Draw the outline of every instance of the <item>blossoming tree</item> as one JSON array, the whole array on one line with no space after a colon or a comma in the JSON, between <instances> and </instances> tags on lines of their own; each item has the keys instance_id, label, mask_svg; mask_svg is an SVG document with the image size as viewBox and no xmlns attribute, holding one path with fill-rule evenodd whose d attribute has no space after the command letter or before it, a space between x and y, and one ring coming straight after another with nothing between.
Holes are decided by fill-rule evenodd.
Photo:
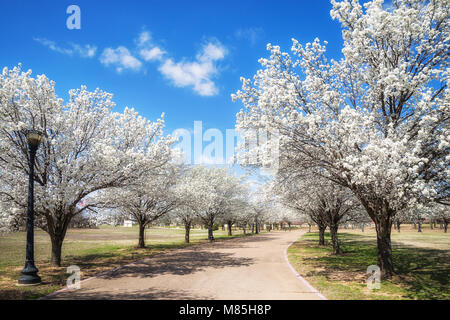
<instances>
[{"instance_id":1,"label":"blossoming tree","mask_svg":"<svg viewBox=\"0 0 450 320\"><path fill-rule=\"evenodd\" d=\"M317 224L319 231L319 245L325 245L324 233L326 228L329 227L333 249L333 253L338 254L342 253L338 238L338 230L340 225L356 218L360 204L349 189L334 183L328 179L323 178L310 172L309 174L303 174L300 176L283 177L282 175L278 175L274 185L274 192L279 195L280 202L286 206L309 216L311 220Z\"/></svg>"},{"instance_id":2,"label":"blossoming tree","mask_svg":"<svg viewBox=\"0 0 450 320\"><path fill-rule=\"evenodd\" d=\"M31 71L22 72L20 66L9 70L5 67L0 77L0 144L2 151L0 156L0 207L3 221L24 213L26 206L26 177L28 173L28 155L26 142L23 133L23 129L38 129L46 135L36 157L35 172L35 203L36 224L50 235L52 246L51 264L59 266L61 262L61 249L68 226L73 217L94 208L99 204L95 195L109 188L127 186L134 183L143 173L155 170L170 160L170 146L173 140L162 136L163 120L151 122L138 116L132 109L125 109L124 114L112 113L112 95L98 89L92 92L83 87L77 90L71 90L69 102L65 103L56 95L53 82L43 75L31 78Z\"/></svg>"},{"instance_id":3,"label":"blossoming tree","mask_svg":"<svg viewBox=\"0 0 450 320\"><path fill-rule=\"evenodd\" d=\"M217 167L195 166L189 170L188 176L189 186L186 190L185 196L191 198L191 209L195 211L196 215L200 220L208 229L208 238L211 242L214 240L213 233L213 225L223 219L227 213L236 209L237 205L241 200L242 191L244 186L242 177L238 178L231 173L228 168Z\"/></svg>"},{"instance_id":4,"label":"blossoming tree","mask_svg":"<svg viewBox=\"0 0 450 320\"><path fill-rule=\"evenodd\" d=\"M237 116L237 128L245 134L256 130L279 131L280 170L317 170L319 175L351 190L361 202L377 229L378 262L384 277L391 277L394 271L390 238L392 221L397 211L420 202L436 201L448 203L449 189L449 121L450 107L448 82L450 38L449 25L449 7L447 1L399 0L385 8L382 0L373 0L362 5L356 0L345 0L340 2L332 1L331 17L340 21L344 43L340 61L326 59L326 41L322 44L318 39L303 46L293 39L292 55L281 51L279 46L267 45L271 57L260 60L262 67L252 79L242 79L242 89L232 96L234 101L241 100L244 107ZM266 145L260 143L259 148L253 148L248 152L262 152Z\"/></svg>"},{"instance_id":5,"label":"blossoming tree","mask_svg":"<svg viewBox=\"0 0 450 320\"><path fill-rule=\"evenodd\" d=\"M158 170L144 172L135 183L125 187L111 188L105 191L102 197L105 205L112 208L117 208L126 219L133 219L138 223L139 227L138 248L145 248L145 228L155 221L159 219L177 208L180 204L176 188L176 184L179 177L179 171L177 166L167 162L165 165L158 167Z\"/></svg>"}]
</instances>

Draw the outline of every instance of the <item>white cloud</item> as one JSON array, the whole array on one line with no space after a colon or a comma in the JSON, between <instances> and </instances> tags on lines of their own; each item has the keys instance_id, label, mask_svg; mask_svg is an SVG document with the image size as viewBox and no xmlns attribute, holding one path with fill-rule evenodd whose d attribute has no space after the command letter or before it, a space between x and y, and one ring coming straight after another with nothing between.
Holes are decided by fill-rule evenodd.
<instances>
[{"instance_id":1,"label":"white cloud","mask_svg":"<svg viewBox=\"0 0 450 320\"><path fill-rule=\"evenodd\" d=\"M226 53L226 49L221 45L217 45L212 43L209 43L203 47L203 50L200 55L199 53L196 58L200 61L206 61L204 62L211 61L219 60L223 59Z\"/></svg>"},{"instance_id":2,"label":"white cloud","mask_svg":"<svg viewBox=\"0 0 450 320\"><path fill-rule=\"evenodd\" d=\"M126 47L120 46L115 49L111 48L105 48L100 58L100 62L105 65L111 65L116 66L116 70L120 73L125 69L130 69L134 71L138 71L142 67L142 63L138 59L134 57Z\"/></svg>"},{"instance_id":3,"label":"white cloud","mask_svg":"<svg viewBox=\"0 0 450 320\"><path fill-rule=\"evenodd\" d=\"M96 46L86 45L83 47L77 44L71 44L76 52L78 52L81 57L86 57L90 58L94 57L96 52L97 48Z\"/></svg>"},{"instance_id":4,"label":"white cloud","mask_svg":"<svg viewBox=\"0 0 450 320\"><path fill-rule=\"evenodd\" d=\"M49 40L45 38L34 38L34 40L49 48L50 50L67 55L72 56L76 54L84 58L90 58L94 57L96 53L97 47L89 44L83 46L74 43L70 43L71 48L64 48L59 46L53 41Z\"/></svg>"},{"instance_id":5,"label":"white cloud","mask_svg":"<svg viewBox=\"0 0 450 320\"><path fill-rule=\"evenodd\" d=\"M163 50L158 47L154 47L150 49L141 49L139 53L142 59L143 59L146 61L157 60L161 60L163 56L165 53Z\"/></svg>"},{"instance_id":6,"label":"white cloud","mask_svg":"<svg viewBox=\"0 0 450 320\"><path fill-rule=\"evenodd\" d=\"M139 54L142 59L146 61L150 61L161 60L163 56L166 52L159 47L153 44L154 43L150 40L152 39L150 32L146 31L142 31L139 35L135 42L140 50L139 49Z\"/></svg>"},{"instance_id":7,"label":"white cloud","mask_svg":"<svg viewBox=\"0 0 450 320\"><path fill-rule=\"evenodd\" d=\"M63 54L71 55L73 54L73 50L64 48L58 47L55 42L44 38L34 38L33 40L37 41L38 42L52 50Z\"/></svg>"},{"instance_id":8,"label":"white cloud","mask_svg":"<svg viewBox=\"0 0 450 320\"><path fill-rule=\"evenodd\" d=\"M113 66L119 74L124 70L141 71L144 62L159 61L159 70L163 76L170 80L175 87L191 87L198 94L202 96L212 96L217 94L218 90L213 80L218 73L217 62L224 59L227 53L227 49L218 41L210 42L206 43L197 54L193 60L183 60L178 62L173 59L165 57L167 53L159 46L155 44L149 31L144 30L134 39L135 47L130 51L126 46L119 46L115 48L109 47L105 48L99 57L99 61L106 66ZM73 43L69 43L70 47L66 48L58 46L55 42L44 38L34 38L34 40L54 51L63 54L71 56L76 55L86 58L90 58L94 57L97 51L97 47L92 45L81 45Z\"/></svg>"},{"instance_id":9,"label":"white cloud","mask_svg":"<svg viewBox=\"0 0 450 320\"><path fill-rule=\"evenodd\" d=\"M252 27L250 28L243 28L236 30L235 35L238 40L245 40L249 41L250 45L254 46L256 42L262 37L263 33L263 28Z\"/></svg>"},{"instance_id":10,"label":"white cloud","mask_svg":"<svg viewBox=\"0 0 450 320\"><path fill-rule=\"evenodd\" d=\"M217 94L218 90L211 78L217 74L217 69L215 65L215 62L224 58L227 52L226 48L219 43L209 43L204 45L201 52L196 55L196 61L188 62L183 61L176 63L171 59L167 59L159 69L164 76L172 81L175 86L182 87L192 86L195 92L202 96L211 96Z\"/></svg>"},{"instance_id":11,"label":"white cloud","mask_svg":"<svg viewBox=\"0 0 450 320\"><path fill-rule=\"evenodd\" d=\"M105 65L112 65L116 67L116 71L120 73L125 69L129 69L134 71L138 71L142 68L143 64L141 61L162 61L165 51L152 43L152 38L150 32L143 30L134 41L136 46L131 53L129 49L123 46L119 46L116 48L105 48L100 58L100 62Z\"/></svg>"},{"instance_id":12,"label":"white cloud","mask_svg":"<svg viewBox=\"0 0 450 320\"><path fill-rule=\"evenodd\" d=\"M138 38L137 42L138 46L143 46L150 42L151 38L151 36L150 32L146 31L142 31L144 32L141 32Z\"/></svg>"}]
</instances>

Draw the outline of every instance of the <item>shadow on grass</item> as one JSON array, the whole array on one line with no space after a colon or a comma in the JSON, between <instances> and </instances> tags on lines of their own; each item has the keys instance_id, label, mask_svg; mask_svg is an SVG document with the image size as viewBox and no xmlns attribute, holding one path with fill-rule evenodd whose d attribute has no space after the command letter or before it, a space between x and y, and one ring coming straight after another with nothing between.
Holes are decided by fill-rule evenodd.
<instances>
[{"instance_id":1,"label":"shadow on grass","mask_svg":"<svg viewBox=\"0 0 450 320\"><path fill-rule=\"evenodd\" d=\"M396 272L404 284L409 287L407 297L413 299L450 299L450 285L449 281L450 271L450 256L447 251L435 249L428 249L413 247L398 248L393 250L393 259Z\"/></svg>"},{"instance_id":2,"label":"shadow on grass","mask_svg":"<svg viewBox=\"0 0 450 320\"><path fill-rule=\"evenodd\" d=\"M450 286L449 282L450 270L450 255L448 250L430 249L400 244L393 242L393 261L396 274L392 280L386 281L390 284L399 285L404 289L402 294L403 298L412 299L450 299ZM375 239L363 235L344 233L340 233L339 236L344 253L340 255L332 255L330 246L317 246L318 233L309 233L302 237L301 244L305 252L318 253L302 259L317 268L308 273L313 276L323 276L329 280L352 281L359 280L366 281L366 270L369 265L377 265L377 248ZM328 232L325 239L329 239Z\"/></svg>"}]
</instances>

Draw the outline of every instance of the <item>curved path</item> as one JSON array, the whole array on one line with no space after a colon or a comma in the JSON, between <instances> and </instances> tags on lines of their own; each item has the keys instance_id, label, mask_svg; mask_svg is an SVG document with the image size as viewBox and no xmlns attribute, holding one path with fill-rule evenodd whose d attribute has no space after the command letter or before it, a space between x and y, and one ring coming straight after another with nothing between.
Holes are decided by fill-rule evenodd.
<instances>
[{"instance_id":1,"label":"curved path","mask_svg":"<svg viewBox=\"0 0 450 320\"><path fill-rule=\"evenodd\" d=\"M241 300L250 299L322 299L320 295L299 276L295 272L286 261L285 250L291 242L295 241L304 231L293 231L265 233L261 235L198 245L176 250L136 262L90 279L81 283L81 289L72 291L67 290L54 293L44 299L209 299L237 299Z\"/></svg>"}]
</instances>

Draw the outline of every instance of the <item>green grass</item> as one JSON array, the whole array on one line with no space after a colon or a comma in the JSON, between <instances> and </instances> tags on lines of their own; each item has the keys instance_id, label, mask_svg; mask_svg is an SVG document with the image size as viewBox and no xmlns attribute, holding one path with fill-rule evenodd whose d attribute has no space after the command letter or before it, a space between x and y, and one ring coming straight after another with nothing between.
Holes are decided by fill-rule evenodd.
<instances>
[{"instance_id":1,"label":"green grass","mask_svg":"<svg viewBox=\"0 0 450 320\"><path fill-rule=\"evenodd\" d=\"M106 226L96 229L70 229L63 244L62 255L62 267L54 267L50 266L51 248L49 236L41 230L35 230L35 263L44 284L31 287L16 287L25 259L26 232L20 232L5 234L0 234L0 299L35 299L46 295L63 287L68 276L65 272L67 267L71 265L76 265L80 267L82 280L104 271L170 250L183 247L207 242L207 230L191 230L190 244L184 243L184 229L168 228L156 228L146 229L146 248L141 249L137 248L138 229L136 225L131 228ZM231 237L227 236L227 232L220 229L213 233L217 241L244 236L241 232L236 230Z\"/></svg>"},{"instance_id":2,"label":"green grass","mask_svg":"<svg viewBox=\"0 0 450 320\"><path fill-rule=\"evenodd\" d=\"M329 299L450 299L450 286L449 282L450 270L450 235L437 230L432 233L420 233L410 230L392 234L393 259L396 274L392 280L382 280L380 290L368 290L366 283L366 270L369 265L377 265L377 258L376 237L374 231L359 232L352 230L341 230L339 237L345 254L339 255L332 255L332 250L329 244L330 238L328 232L326 236L327 246L322 247L317 245L318 239L318 233L306 233L294 244L288 250L290 262L308 281Z\"/></svg>"}]
</instances>

